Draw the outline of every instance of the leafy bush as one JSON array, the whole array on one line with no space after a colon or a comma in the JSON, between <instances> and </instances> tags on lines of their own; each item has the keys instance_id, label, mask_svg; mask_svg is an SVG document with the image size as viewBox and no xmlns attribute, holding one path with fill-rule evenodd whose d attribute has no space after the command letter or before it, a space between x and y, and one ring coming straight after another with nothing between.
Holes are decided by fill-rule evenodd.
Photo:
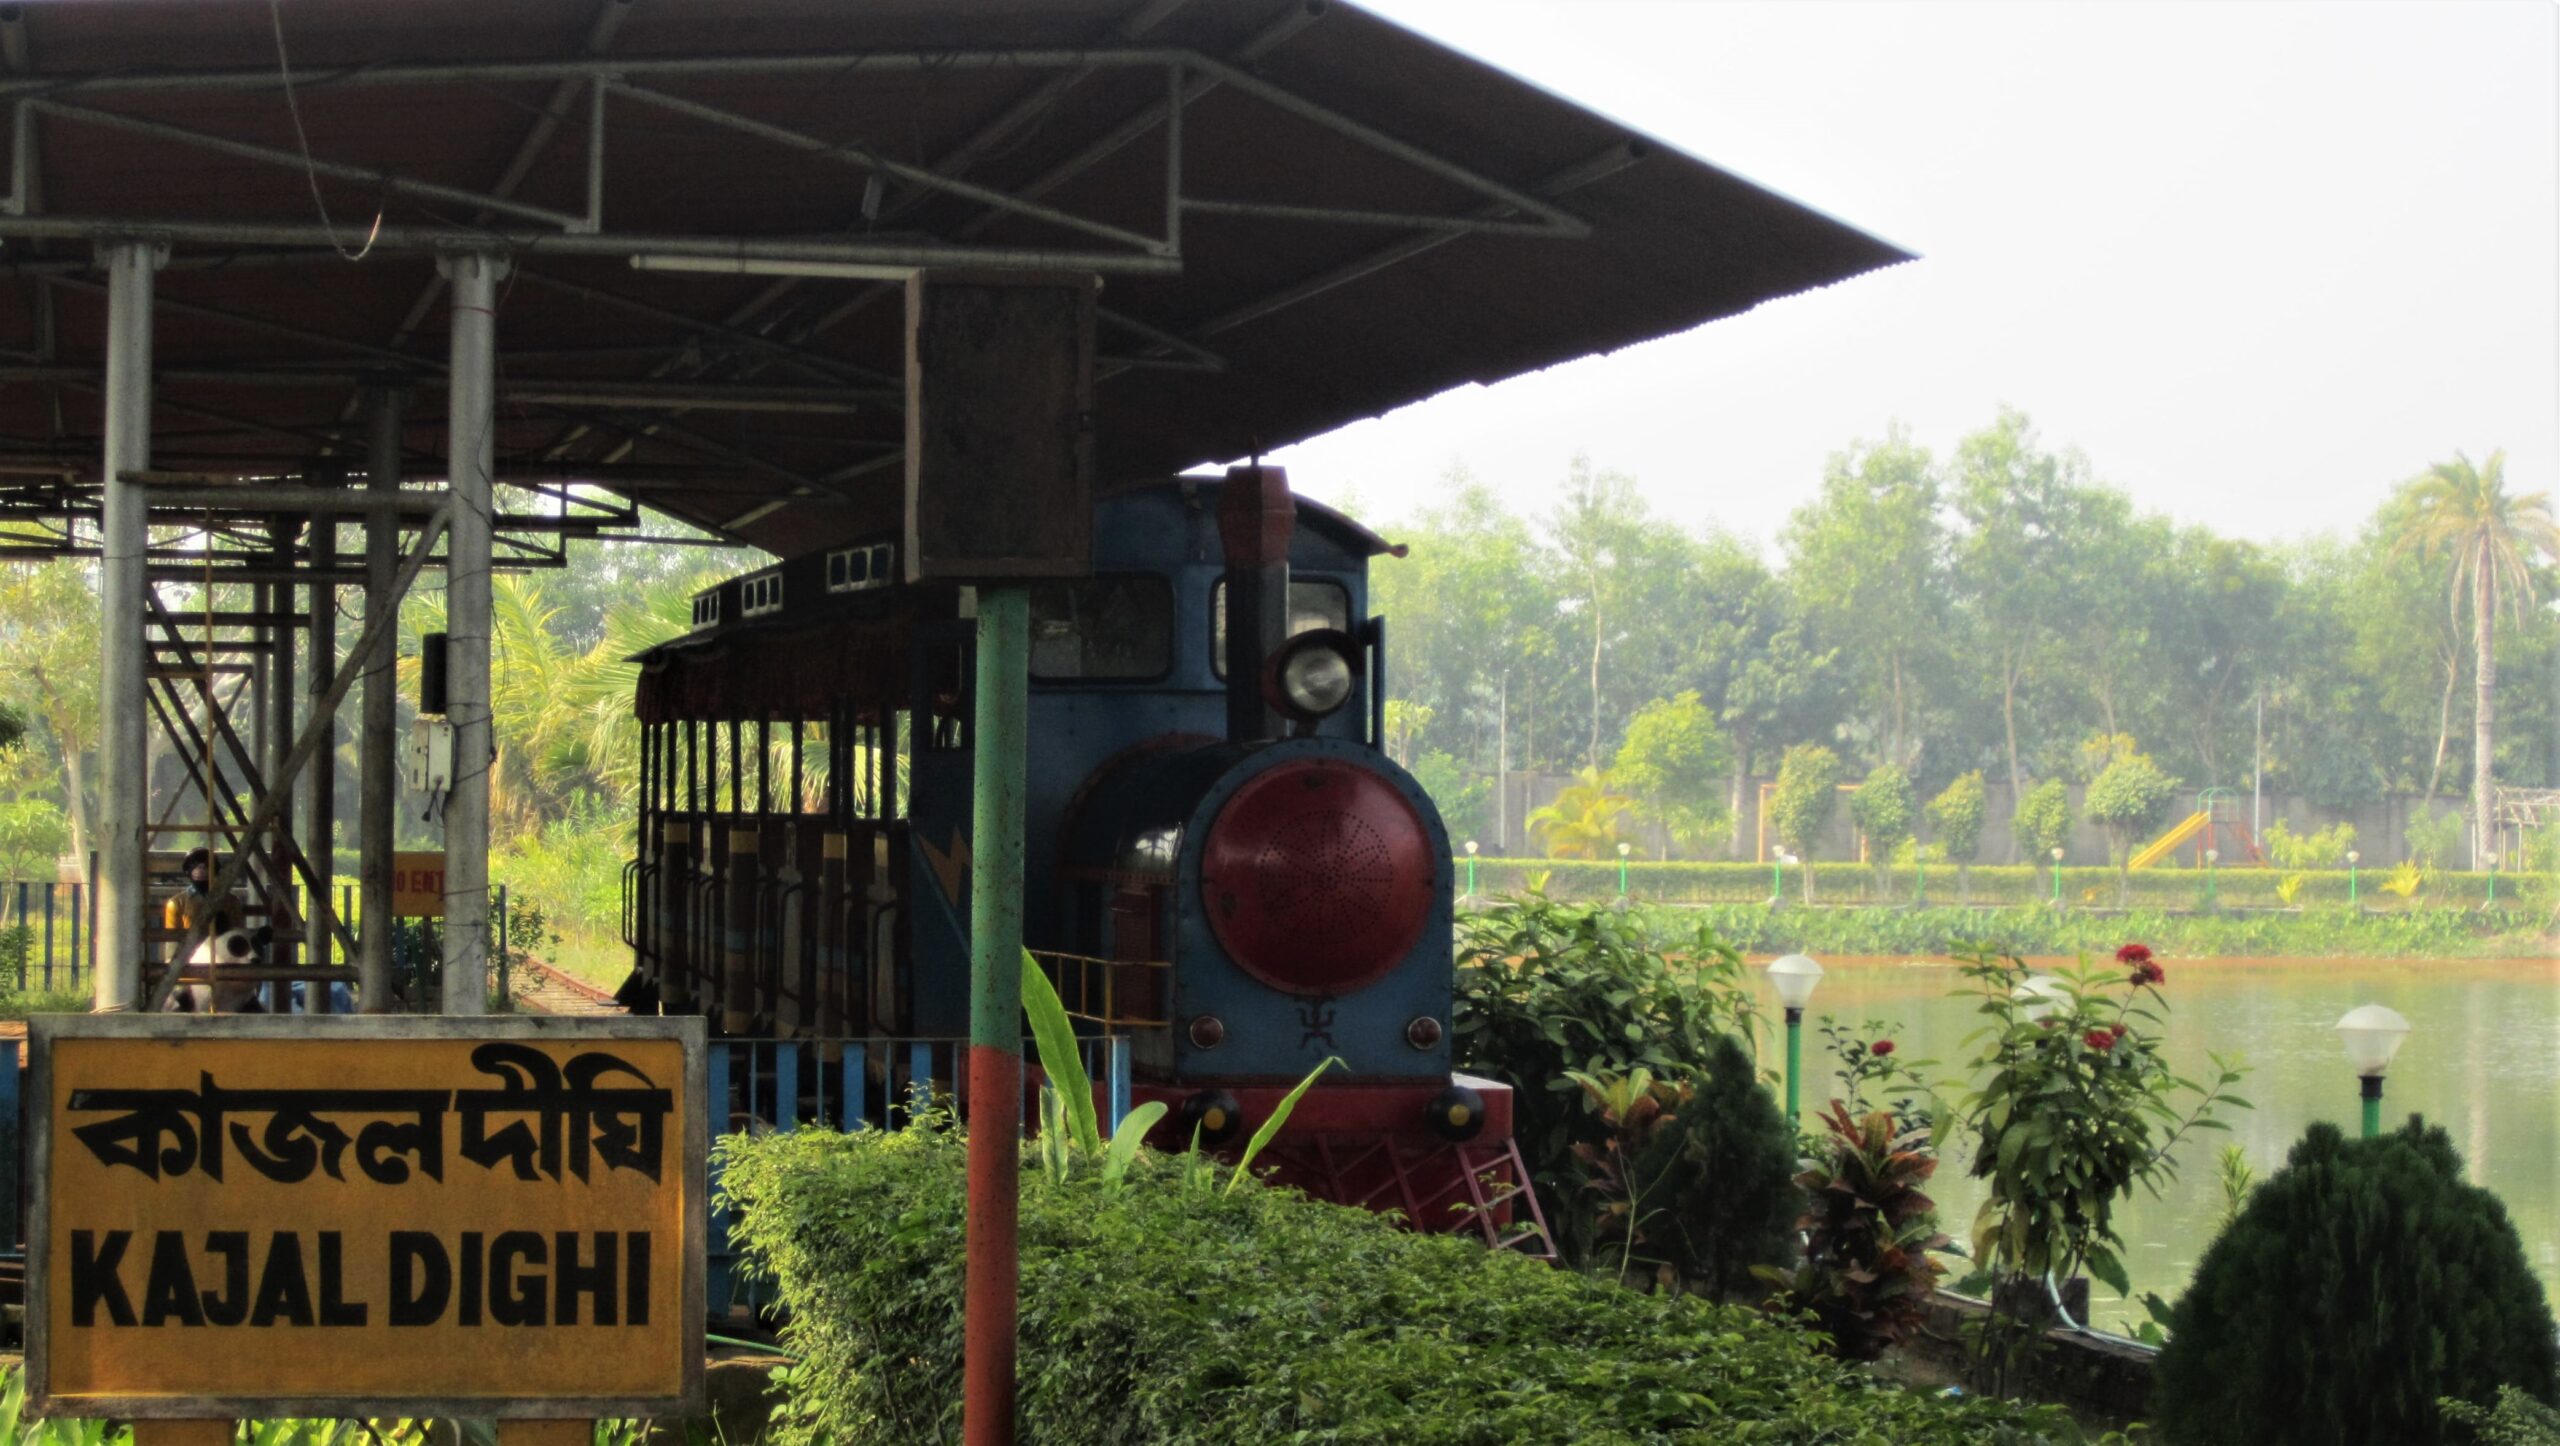
<instances>
[{"instance_id":1,"label":"leafy bush","mask_svg":"<svg viewBox=\"0 0 2560 1446\"><path fill-rule=\"evenodd\" d=\"M1762 1267L1761 1276L1781 1288L1775 1304L1808 1311L1844 1359L1875 1360L1919 1328L1943 1269L1930 1252L1948 1241L1937 1229L1936 1203L1921 1190L1938 1166L1922 1132L1900 1130L1893 1115L1882 1110L1855 1117L1845 1103L1835 1099L1820 1118L1829 1138L1812 1167L1795 1178L1808 1205L1795 1227L1803 1233L1803 1261L1790 1273Z\"/></svg>"},{"instance_id":2,"label":"leafy bush","mask_svg":"<svg viewBox=\"0 0 2560 1446\"><path fill-rule=\"evenodd\" d=\"M2216 1055L2214 1083L2203 1087L2175 1076L2160 1055L2164 970L2143 945L2126 945L2110 967L2088 965L2059 976L2036 975L2018 958L1978 955L1961 966L1989 1024L1983 1046L1965 1074L1982 1082L1956 1103L1959 1127L1976 1145L1972 1173L1990 1183L1973 1228L1973 1258L2001 1275L2067 1280L2083 1269L2123 1293L2130 1292L2112 1212L2139 1185L2156 1191L2176 1174L2173 1150L2191 1130L2229 1128L2215 1112L2250 1105L2227 1092L2243 1072Z\"/></svg>"},{"instance_id":3,"label":"leafy bush","mask_svg":"<svg viewBox=\"0 0 2560 1446\"><path fill-rule=\"evenodd\" d=\"M1879 764L1850 797L1852 815L1868 841L1868 854L1877 867L1880 882L1897 846L1911 838L1918 811L1908 776L1891 764Z\"/></svg>"},{"instance_id":4,"label":"leafy bush","mask_svg":"<svg viewBox=\"0 0 2560 1446\"><path fill-rule=\"evenodd\" d=\"M1976 1443L2071 1438L2058 1411L1908 1392L1821 1358L1807 1334L1749 1311L1674 1293L1643 1294L1454 1237L1411 1233L1383 1218L1254 1183L1229 1195L1184 1189L1180 1161L1142 1152L1117 1193L1085 1174L1060 1182L1026 1169L1021 1198L1020 1413L1044 1446L1142 1441L1167 1446L1284 1441L1432 1446L1523 1441ZM964 1145L957 1135L920 1130L847 1134L815 1130L723 1141L723 1195L748 1256L772 1275L791 1317L784 1339L804 1360L788 1374L778 1440L793 1446L956 1441L963 1339Z\"/></svg>"},{"instance_id":5,"label":"leafy bush","mask_svg":"<svg viewBox=\"0 0 2560 1446\"><path fill-rule=\"evenodd\" d=\"M1614 1081L1574 1072L1605 1132L1603 1141L1573 1146L1586 1174L1582 1195L1596 1201L1596 1237L1583 1253L1592 1265L1629 1284L1644 1279L1671 1290L1691 1285L1723 1298L1742 1292L1757 1269L1785 1258L1798 1201L1790 1184L1796 1156L1786 1122L1747 1055L1729 1038L1717 1040L1703 1068L1689 1079L1655 1080L1643 1068Z\"/></svg>"},{"instance_id":6,"label":"leafy bush","mask_svg":"<svg viewBox=\"0 0 2560 1446\"><path fill-rule=\"evenodd\" d=\"M1799 858L1811 859L1812 845L1836 809L1842 763L1832 750L1815 744L1799 744L1786 749L1765 815L1773 834ZM1807 872L1806 879L1809 890L1812 876Z\"/></svg>"},{"instance_id":7,"label":"leafy bush","mask_svg":"<svg viewBox=\"0 0 2560 1446\"><path fill-rule=\"evenodd\" d=\"M2497 1197L2463 1181L2460 1159L2445 1131L2412 1121L2375 1140L2348 1141L2332 1124L2312 1125L2278 1172L2254 1188L2237 1221L2210 1246L2172 1316L2172 1334L2158 1362L2154 1406L2172 1439L2198 1443L2440 1442L2449 1439L2440 1397L2485 1404L2504 1385L2548 1403L2560 1388L2560 1360L2552 1314L2514 1228Z\"/></svg>"},{"instance_id":8,"label":"leafy bush","mask_svg":"<svg viewBox=\"0 0 2560 1446\"><path fill-rule=\"evenodd\" d=\"M1957 865L1960 900L1970 903L1970 867L1979 854L1980 839L1986 822L1987 806L1986 787L1982 772L1975 770L1958 776L1927 805L1926 813L1946 858Z\"/></svg>"},{"instance_id":9,"label":"leafy bush","mask_svg":"<svg viewBox=\"0 0 2560 1446\"><path fill-rule=\"evenodd\" d=\"M1514 1130L1542 1199L1556 1207L1550 1221L1569 1256L1594 1239L1594 1211L1582 1200L1573 1145L1602 1142L1606 1129L1585 1107L1570 1073L1623 1078L1642 1068L1658 1079L1683 1080L1706 1068L1726 1034L1755 1039L1758 1006L1737 953L1705 927L1656 932L1634 915L1602 907L1565 905L1534 895L1461 919L1452 1038L1457 1066L1513 1086Z\"/></svg>"},{"instance_id":10,"label":"leafy bush","mask_svg":"<svg viewBox=\"0 0 2560 1446\"><path fill-rule=\"evenodd\" d=\"M1903 1056L1892 1025L1880 1019L1867 1019L1853 1032L1826 1014L1818 1022L1825 1049L1839 1062L1833 1077L1838 1085L1830 1100L1844 1106L1854 1118L1879 1109L1892 1116L1897 1134L1932 1127L1942 1105L1923 1073L1938 1063L1932 1059L1913 1060ZM1808 1152L1816 1154L1836 1141L1826 1127Z\"/></svg>"},{"instance_id":11,"label":"leafy bush","mask_svg":"<svg viewBox=\"0 0 2560 1446\"><path fill-rule=\"evenodd\" d=\"M2129 874L2129 861L2140 840L2176 796L2179 782L2162 771L2146 754L2134 753L2116 758L2088 784L2082 805L2087 818L2106 830L2112 860ZM2129 886L2123 873L2119 875L2119 902L2129 897Z\"/></svg>"},{"instance_id":12,"label":"leafy bush","mask_svg":"<svg viewBox=\"0 0 2560 1446\"><path fill-rule=\"evenodd\" d=\"M2485 1410L2475 1404L2448 1398L2439 1402L2447 1419L2470 1429L2480 1446L2560 1446L2560 1413L2510 1386L2500 1386L2495 1406Z\"/></svg>"},{"instance_id":13,"label":"leafy bush","mask_svg":"<svg viewBox=\"0 0 2560 1446\"><path fill-rule=\"evenodd\" d=\"M2459 809L2449 806L2439 815L2422 806L2414 810L2403 826L2403 836L2410 861L2430 870L2453 861L2461 855L2465 831L2465 821Z\"/></svg>"},{"instance_id":14,"label":"leafy bush","mask_svg":"<svg viewBox=\"0 0 2560 1446\"><path fill-rule=\"evenodd\" d=\"M2060 778L2048 778L2027 791L2016 803L2012 821L2014 836L2033 862L2048 859L2053 849L2067 846L2072 820L2067 786Z\"/></svg>"},{"instance_id":15,"label":"leafy bush","mask_svg":"<svg viewBox=\"0 0 2560 1446\"><path fill-rule=\"evenodd\" d=\"M2357 831L2353 823L2341 822L2330 827L2305 834L2295 834L2285 819L2279 818L2267 827L2262 841L2269 859L2279 868L2294 870L2334 869L2344 862L2346 854L2356 847Z\"/></svg>"}]
</instances>

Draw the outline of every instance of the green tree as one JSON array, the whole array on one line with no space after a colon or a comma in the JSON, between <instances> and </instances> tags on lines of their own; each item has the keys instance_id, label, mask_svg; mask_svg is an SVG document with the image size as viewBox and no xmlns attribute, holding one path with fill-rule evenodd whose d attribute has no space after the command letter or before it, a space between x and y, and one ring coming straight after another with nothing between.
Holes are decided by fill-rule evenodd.
<instances>
[{"instance_id":1,"label":"green tree","mask_svg":"<svg viewBox=\"0 0 2560 1446\"><path fill-rule=\"evenodd\" d=\"M2520 628L2535 596L2535 563L2560 556L2560 523L2555 521L2548 493L2510 494L2505 486L2503 449L2476 468L2465 454L2434 465L2409 491L2410 510L2399 545L2445 561L2452 607L2459 612L2468 593L2473 633L2474 727L2472 810L2472 844L2475 859L2487 851L2494 826L2493 784L2497 620L2503 608Z\"/></svg>"},{"instance_id":2,"label":"green tree","mask_svg":"<svg viewBox=\"0 0 2560 1446\"><path fill-rule=\"evenodd\" d=\"M1691 847L1703 842L1725 821L1725 808L1717 793L1730 749L1695 690L1648 704L1630 719L1610 774L1622 789L1636 797L1639 813L1662 827L1666 836L1665 858L1672 840Z\"/></svg>"},{"instance_id":3,"label":"green tree","mask_svg":"<svg viewBox=\"0 0 2560 1446\"><path fill-rule=\"evenodd\" d=\"M1808 743L1787 748L1768 806L1768 821L1781 842L1809 865L1801 870L1805 898L1810 903L1814 893L1812 861L1814 845L1836 808L1838 784L1842 773L1841 760L1830 748Z\"/></svg>"},{"instance_id":4,"label":"green tree","mask_svg":"<svg viewBox=\"0 0 2560 1446\"><path fill-rule=\"evenodd\" d=\"M2560 1354L2551 1311L2502 1202L2464 1180L2461 1161L2445 1131L2415 1120L2380 1139L2349 1141L2333 1124L2313 1124L2276 1173L2255 1188L2235 1223L2212 1243L2171 1315L2171 1335L2158 1360L2153 1406L2168 1437L2205 1446L2345 1442L2431 1443L2461 1439L2446 1432L2442 1398L2485 1404L2505 1385L2547 1402L2560 1396Z\"/></svg>"},{"instance_id":5,"label":"green tree","mask_svg":"<svg viewBox=\"0 0 2560 1446\"><path fill-rule=\"evenodd\" d=\"M1947 533L1942 517L1941 487L1930 455L1897 424L1880 444L1861 444L1831 458L1818 500L1796 513L1781 536L1791 584L1805 600L1823 636L1838 641L1855 674L1880 760L1908 766L1915 756L1915 722L1945 637Z\"/></svg>"},{"instance_id":6,"label":"green tree","mask_svg":"<svg viewBox=\"0 0 2560 1446\"><path fill-rule=\"evenodd\" d=\"M1902 770L1889 762L1874 767L1850 798L1851 813L1867 841L1867 853L1878 880L1878 897L1882 898L1882 886L1896 849L1913 835L1918 812L1911 783Z\"/></svg>"},{"instance_id":7,"label":"green tree","mask_svg":"<svg viewBox=\"0 0 2560 1446\"><path fill-rule=\"evenodd\" d=\"M2083 595L2092 584L2119 576L2120 560L2104 555L2108 540L2122 530L2131 508L2122 495L2087 485L2085 460L2042 450L2025 414L2005 407L1992 426L1963 438L1956 451L1950 496L1964 529L1954 542L1952 577L1958 584L1964 635L1976 675L1997 692L2002 747L2013 798L2025 791L2020 736L2029 685L2061 661L2073 620L2095 600ZM2086 661L2103 670L2119 660L2103 657ZM2099 611L2115 611L2113 599Z\"/></svg>"},{"instance_id":8,"label":"green tree","mask_svg":"<svg viewBox=\"0 0 2560 1446\"><path fill-rule=\"evenodd\" d=\"M2111 858L2119 870L2119 903L2129 900L2129 860L2140 838L2176 797L2179 785L2146 754L2135 752L2116 755L2089 783L2083 802L2084 815L2107 833Z\"/></svg>"},{"instance_id":9,"label":"green tree","mask_svg":"<svg viewBox=\"0 0 2560 1446\"><path fill-rule=\"evenodd\" d=\"M69 561L0 563L0 676L0 699L18 708L37 725L59 771L71 852L84 858L90 850L93 818L87 764L100 739L98 680L100 664L99 604L88 565Z\"/></svg>"},{"instance_id":10,"label":"green tree","mask_svg":"<svg viewBox=\"0 0 2560 1446\"><path fill-rule=\"evenodd\" d=\"M1979 769L1958 776L1927 805L1928 819L1947 858L1957 866L1960 902L1969 906L1969 867L1977 858L1987 815L1985 779Z\"/></svg>"},{"instance_id":11,"label":"green tree","mask_svg":"<svg viewBox=\"0 0 2560 1446\"><path fill-rule=\"evenodd\" d=\"M2072 814L2067 786L2060 778L2047 778L2018 800L2012 815L2013 834L2034 863L2041 865L2049 859L2055 849L2067 848L2072 822Z\"/></svg>"},{"instance_id":12,"label":"green tree","mask_svg":"<svg viewBox=\"0 0 2560 1446\"><path fill-rule=\"evenodd\" d=\"M1604 663L1612 642L1628 631L1631 621L1623 606L1640 570L1635 564L1652 529L1632 478L1621 473L1596 470L1586 456L1573 458L1562 499L1548 529L1558 565L1558 595L1568 614L1567 631L1576 638L1587 663L1588 707L1588 767L1603 768Z\"/></svg>"},{"instance_id":13,"label":"green tree","mask_svg":"<svg viewBox=\"0 0 2560 1446\"><path fill-rule=\"evenodd\" d=\"M1466 842L1486 834L1491 793L1491 779L1467 771L1454 756L1439 750L1425 750L1414 761L1409 769L1439 810L1453 844L1461 849Z\"/></svg>"},{"instance_id":14,"label":"green tree","mask_svg":"<svg viewBox=\"0 0 2560 1446\"><path fill-rule=\"evenodd\" d=\"M1754 756L1771 740L1828 735L1839 718L1843 677L1837 650L1819 645L1801 598L1765 564L1756 548L1719 533L1702 543L1687 583L1701 596L1682 676L1695 684L1731 744L1727 804L1732 822L1729 849L1740 857Z\"/></svg>"}]
</instances>

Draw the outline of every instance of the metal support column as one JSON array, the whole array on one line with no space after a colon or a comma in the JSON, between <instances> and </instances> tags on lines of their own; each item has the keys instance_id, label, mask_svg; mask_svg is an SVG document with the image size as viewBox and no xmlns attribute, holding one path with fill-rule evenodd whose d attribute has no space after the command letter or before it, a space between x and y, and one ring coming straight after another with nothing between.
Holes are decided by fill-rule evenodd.
<instances>
[{"instance_id":1,"label":"metal support column","mask_svg":"<svg viewBox=\"0 0 2560 1446\"><path fill-rule=\"evenodd\" d=\"M329 925L336 920L334 829L335 820L338 729L335 717L312 715L326 729L325 740L312 766L307 821L301 842L312 873L305 961L314 967L332 964ZM337 586L331 582L315 580L309 589L307 709L316 709L331 690L339 665ZM337 568L337 514L315 512L310 523L309 554L315 579L325 578ZM307 1012L329 1013L329 985L314 982L307 988ZM322 479L336 489L346 485L342 476Z\"/></svg>"},{"instance_id":2,"label":"metal support column","mask_svg":"<svg viewBox=\"0 0 2560 1446\"><path fill-rule=\"evenodd\" d=\"M97 258L109 275L105 371L102 528L101 785L94 1006L99 1011L129 1011L139 995L147 898L146 668L147 502L141 487L126 478L150 467L153 274L166 256L165 246L139 239L101 244Z\"/></svg>"},{"instance_id":3,"label":"metal support column","mask_svg":"<svg viewBox=\"0 0 2560 1446\"><path fill-rule=\"evenodd\" d=\"M362 672L364 692L360 729L359 800L359 1010L372 1014L392 1009L392 885L396 791L396 629L383 634L369 655L348 661ZM403 395L396 389L381 386L368 392L368 491L382 493L397 491L400 482ZM398 556L399 516L386 510L369 514L366 521L366 617L393 605L392 584Z\"/></svg>"},{"instance_id":4,"label":"metal support column","mask_svg":"<svg viewBox=\"0 0 2560 1446\"><path fill-rule=\"evenodd\" d=\"M300 730L297 679L297 645L303 631L303 589L287 581L272 588L272 606L277 621L261 626L259 635L265 643L272 717L267 736L267 755L261 761L269 788L279 793L274 835L268 842L268 922L283 933L288 922L304 925L304 946L308 943L307 911L297 899L288 865L286 840L295 833L298 787L284 765ZM268 526L280 575L294 567L297 532L294 521L281 518ZM298 963L302 946L279 940L272 951L276 963ZM273 1008L283 1013L290 997L288 986L263 986L260 993L274 997Z\"/></svg>"},{"instance_id":5,"label":"metal support column","mask_svg":"<svg viewBox=\"0 0 2560 1446\"><path fill-rule=\"evenodd\" d=\"M1019 587L985 588L978 593L975 717L971 733L974 776L970 896L972 974L963 1427L966 1446L1007 1446L1014 1440L1018 1285L1017 1224L1022 1093L1021 1000L1028 631L1027 592Z\"/></svg>"},{"instance_id":6,"label":"metal support column","mask_svg":"<svg viewBox=\"0 0 2560 1446\"><path fill-rule=\"evenodd\" d=\"M495 764L490 704L491 556L494 452L494 310L496 285L509 263L494 253L445 254L438 263L453 292L448 411L448 468L452 518L447 571L448 718L454 730L454 778L445 805L446 893L443 917L443 1013L476 1016L487 1011L490 930L488 880L489 771Z\"/></svg>"}]
</instances>

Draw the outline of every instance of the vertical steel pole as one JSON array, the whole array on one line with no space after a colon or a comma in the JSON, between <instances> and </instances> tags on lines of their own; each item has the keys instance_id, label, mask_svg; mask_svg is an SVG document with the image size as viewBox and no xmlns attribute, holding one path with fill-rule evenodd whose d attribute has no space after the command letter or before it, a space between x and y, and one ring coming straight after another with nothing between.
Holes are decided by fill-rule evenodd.
<instances>
[{"instance_id":1,"label":"vertical steel pole","mask_svg":"<svg viewBox=\"0 0 2560 1446\"><path fill-rule=\"evenodd\" d=\"M452 287L452 310L448 402L448 468L452 515L447 564L448 716L454 731L454 779L445 805L446 883L443 938L443 1013L476 1016L487 1012L489 927L488 871L489 775L495 759L490 707L491 562L495 412L493 402L495 288L508 263L496 254L451 253L439 259L439 269Z\"/></svg>"},{"instance_id":2,"label":"vertical steel pole","mask_svg":"<svg viewBox=\"0 0 2560 1446\"><path fill-rule=\"evenodd\" d=\"M1022 1080L1020 999L1025 808L1028 623L1027 593L1021 588L990 588L978 593L975 719L972 734L974 781L970 907L972 968L963 1438L968 1446L1007 1446L1014 1440L1017 1327L1017 1219Z\"/></svg>"},{"instance_id":3,"label":"vertical steel pole","mask_svg":"<svg viewBox=\"0 0 2560 1446\"><path fill-rule=\"evenodd\" d=\"M313 758L304 846L314 877L307 912L306 962L317 967L332 964L332 924L337 920L334 840L338 732L334 713L326 720L326 740ZM315 578L309 590L308 681L309 711L324 708L339 667L337 588L322 579L337 566L335 514L314 514L309 553ZM315 980L306 987L307 1013L330 1013L329 985ZM336 487L345 486L343 475L327 479Z\"/></svg>"},{"instance_id":4,"label":"vertical steel pole","mask_svg":"<svg viewBox=\"0 0 2560 1446\"><path fill-rule=\"evenodd\" d=\"M109 275L104 408L102 550L101 740L97 952L93 1007L102 1012L131 1010L139 994L146 904L145 858L147 814L145 701L147 505L140 486L125 477L150 466L154 273L167 254L163 245L124 239L100 245L97 259Z\"/></svg>"},{"instance_id":5,"label":"vertical steel pole","mask_svg":"<svg viewBox=\"0 0 2560 1446\"><path fill-rule=\"evenodd\" d=\"M281 581L271 590L276 621L261 626L262 635L269 644L269 704L273 712L261 766L268 789L281 795L269 851L274 884L269 903L285 905L289 916L305 923L307 940L308 909L296 908L295 876L286 861L285 840L295 832L294 805L300 789L285 767L298 737L297 649L302 631L303 588ZM293 534L288 523L269 524L276 567L289 570L294 558ZM277 962L296 962L292 945L279 943L273 951ZM290 986L272 982L261 989L262 995L289 996ZM270 923L284 922L271 912Z\"/></svg>"},{"instance_id":6,"label":"vertical steel pole","mask_svg":"<svg viewBox=\"0 0 2560 1446\"><path fill-rule=\"evenodd\" d=\"M2383 1088L2383 1077L2378 1074L2360 1076L2362 1120L2362 1138L2369 1139L2377 1137L2381 1130L2381 1107Z\"/></svg>"},{"instance_id":7,"label":"vertical steel pole","mask_svg":"<svg viewBox=\"0 0 2560 1446\"><path fill-rule=\"evenodd\" d=\"M396 747L396 631L385 631L368 657L348 661L363 670L359 791L359 1009L369 1014L392 1010L393 875ZM383 493L398 490L401 468L403 395L393 387L372 388L368 397L368 491ZM365 526L366 610L389 606L399 550L398 519L388 511L369 513Z\"/></svg>"}]
</instances>

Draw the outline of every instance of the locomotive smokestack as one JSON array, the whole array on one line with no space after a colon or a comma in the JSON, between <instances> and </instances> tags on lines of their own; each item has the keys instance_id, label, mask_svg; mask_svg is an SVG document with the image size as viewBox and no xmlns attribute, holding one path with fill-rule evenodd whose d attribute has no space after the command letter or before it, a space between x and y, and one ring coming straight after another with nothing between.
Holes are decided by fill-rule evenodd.
<instances>
[{"instance_id":1,"label":"locomotive smokestack","mask_svg":"<svg viewBox=\"0 0 2560 1446\"><path fill-rule=\"evenodd\" d=\"M1225 650L1228 734L1235 741L1279 737L1283 721L1263 696L1263 664L1288 638L1289 550L1294 527L1294 504L1284 469L1256 464L1228 469L1219 509L1219 524L1225 557Z\"/></svg>"}]
</instances>

